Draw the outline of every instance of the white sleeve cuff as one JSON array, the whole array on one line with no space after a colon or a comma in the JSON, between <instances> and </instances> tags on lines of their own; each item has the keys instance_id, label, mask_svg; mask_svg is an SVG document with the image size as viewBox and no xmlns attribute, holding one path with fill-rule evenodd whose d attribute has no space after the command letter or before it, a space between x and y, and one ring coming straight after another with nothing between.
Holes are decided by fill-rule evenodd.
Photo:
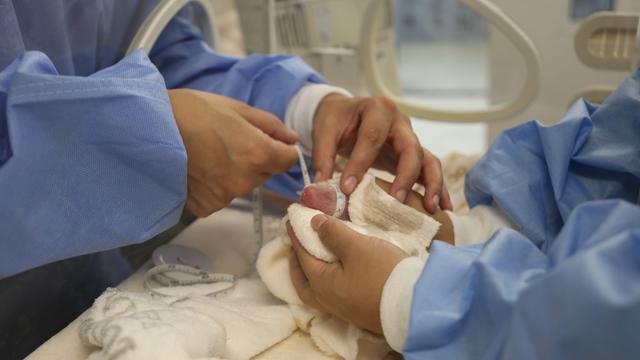
<instances>
[{"instance_id":1,"label":"white sleeve cuff","mask_svg":"<svg viewBox=\"0 0 640 360\"><path fill-rule=\"evenodd\" d=\"M313 143L312 138L313 121L316 110L321 101L329 94L336 93L351 97L352 94L341 88L323 84L307 84L298 91L294 97L290 100L285 113L285 125L299 134L302 151L307 155L311 155L311 151Z\"/></svg>"},{"instance_id":2,"label":"white sleeve cuff","mask_svg":"<svg viewBox=\"0 0 640 360\"><path fill-rule=\"evenodd\" d=\"M380 313L381 323L384 335L387 341L392 348L398 352L402 352L408 332L411 309L414 287L423 269L425 263L417 257L408 257L397 264L387 280L383 289L380 306Z\"/></svg>"},{"instance_id":3,"label":"white sleeve cuff","mask_svg":"<svg viewBox=\"0 0 640 360\"><path fill-rule=\"evenodd\" d=\"M474 244L484 243L500 228L513 228L515 227L505 215L502 211L496 208L482 205L478 205L470 210L468 214L462 215L455 214L449 211L446 212L450 219L453 225L454 239L455 246L462 246Z\"/></svg>"}]
</instances>

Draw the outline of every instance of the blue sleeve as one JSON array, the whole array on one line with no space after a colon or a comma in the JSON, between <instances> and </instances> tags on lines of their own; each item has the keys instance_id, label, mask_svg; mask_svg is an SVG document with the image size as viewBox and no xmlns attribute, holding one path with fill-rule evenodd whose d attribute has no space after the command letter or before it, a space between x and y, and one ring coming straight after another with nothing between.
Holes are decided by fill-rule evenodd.
<instances>
[{"instance_id":1,"label":"blue sleeve","mask_svg":"<svg viewBox=\"0 0 640 360\"><path fill-rule=\"evenodd\" d=\"M187 9L169 23L150 54L150 58L163 75L168 88L190 88L211 92L233 98L272 113L283 119L289 101L301 87L308 83L321 83L325 80L298 57L281 55L252 55L242 58L231 57L215 52L203 41L200 33L190 22L190 13Z\"/></svg>"},{"instance_id":2,"label":"blue sleeve","mask_svg":"<svg viewBox=\"0 0 640 360\"><path fill-rule=\"evenodd\" d=\"M87 77L60 76L49 59L40 52L27 52L0 72L0 246L0 279L57 260L114 248L146 240L175 223L180 216L186 197L186 153L174 120L162 77L143 52L137 52L113 66Z\"/></svg>"},{"instance_id":3,"label":"blue sleeve","mask_svg":"<svg viewBox=\"0 0 640 360\"><path fill-rule=\"evenodd\" d=\"M500 135L487 153L469 173L466 180L466 195L471 206L478 204L497 205L526 236L544 251L561 230L566 220L577 206L585 202L604 199L623 199L632 203L640 203L640 88L640 69L623 82L615 92L601 105L597 107L581 100L577 102L560 123L550 126L544 126L536 122L531 122L506 131Z\"/></svg>"},{"instance_id":4,"label":"blue sleeve","mask_svg":"<svg viewBox=\"0 0 640 360\"><path fill-rule=\"evenodd\" d=\"M252 55L242 58L231 57L215 52L203 41L200 32L191 24L189 8L171 21L160 37L149 57L158 68L164 77L168 88L191 88L227 96L274 114L283 121L286 109L291 98L307 83L322 83L326 81L298 57L281 55ZM288 173L276 176L267 183L266 187L292 199L299 199L296 191L302 188L302 173L297 163Z\"/></svg>"},{"instance_id":5,"label":"blue sleeve","mask_svg":"<svg viewBox=\"0 0 640 360\"><path fill-rule=\"evenodd\" d=\"M415 288L409 332L404 355L406 359L550 359L636 359L640 349L638 326L640 322L640 207L621 200L586 202L576 208L548 252L542 252L528 239L513 230L501 230L483 247L455 248L436 241L426 266Z\"/></svg>"}]
</instances>

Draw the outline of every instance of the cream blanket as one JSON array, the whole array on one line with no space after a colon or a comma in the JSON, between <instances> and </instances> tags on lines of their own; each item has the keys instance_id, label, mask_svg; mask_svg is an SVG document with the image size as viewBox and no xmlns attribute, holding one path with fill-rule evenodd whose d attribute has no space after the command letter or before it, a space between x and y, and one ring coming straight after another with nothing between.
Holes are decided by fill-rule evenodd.
<instances>
[{"instance_id":1,"label":"cream blanket","mask_svg":"<svg viewBox=\"0 0 640 360\"><path fill-rule=\"evenodd\" d=\"M326 354L350 360L358 357L360 345L368 342L367 346L376 345L381 359L390 350L383 339L340 319L319 312L303 304L296 292L290 279L288 255L290 250L291 242L282 225L280 236L265 246L259 256L257 266L259 274L271 292L288 304L298 327L310 334L313 341ZM355 231L385 240L395 245L410 255L425 259L427 254L426 250L439 227L439 223L414 209L397 201L377 186L373 177L368 174L352 194L348 201L348 209L350 221L343 221ZM288 218L295 233L304 248L315 257L327 262L333 262L337 259L322 243L310 225L311 218L321 212L294 203L288 210Z\"/></svg>"}]
</instances>

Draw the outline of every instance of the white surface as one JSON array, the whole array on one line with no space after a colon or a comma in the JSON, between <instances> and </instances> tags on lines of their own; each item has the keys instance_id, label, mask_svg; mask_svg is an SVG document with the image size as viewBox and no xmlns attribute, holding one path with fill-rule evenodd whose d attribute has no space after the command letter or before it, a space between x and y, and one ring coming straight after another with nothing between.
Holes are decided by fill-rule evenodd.
<instances>
[{"instance_id":1,"label":"white surface","mask_svg":"<svg viewBox=\"0 0 640 360\"><path fill-rule=\"evenodd\" d=\"M447 210L446 212L453 225L454 239L455 246L463 246L483 243L490 239L498 229L504 228L515 229L515 227L502 211L497 208L483 205L479 205L474 207L467 213L463 215L457 214Z\"/></svg>"}]
</instances>

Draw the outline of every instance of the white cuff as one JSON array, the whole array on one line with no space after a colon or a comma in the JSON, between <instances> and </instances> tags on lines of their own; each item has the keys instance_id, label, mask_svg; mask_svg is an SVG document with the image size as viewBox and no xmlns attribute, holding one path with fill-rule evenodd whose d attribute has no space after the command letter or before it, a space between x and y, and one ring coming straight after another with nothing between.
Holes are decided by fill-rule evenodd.
<instances>
[{"instance_id":1,"label":"white cuff","mask_svg":"<svg viewBox=\"0 0 640 360\"><path fill-rule=\"evenodd\" d=\"M299 134L301 148L304 154L311 155L311 151L313 143L312 138L313 121L316 110L321 101L329 94L336 93L351 97L352 94L341 88L323 84L308 84L301 88L290 101L285 112L285 125Z\"/></svg>"},{"instance_id":2,"label":"white cuff","mask_svg":"<svg viewBox=\"0 0 640 360\"><path fill-rule=\"evenodd\" d=\"M462 215L458 215L448 211L446 212L450 219L453 225L454 237L454 242L456 246L462 246L474 244L484 243L500 228L513 228L515 227L505 215L502 211L496 208L482 205L478 205L470 210L468 214Z\"/></svg>"},{"instance_id":3,"label":"white cuff","mask_svg":"<svg viewBox=\"0 0 640 360\"><path fill-rule=\"evenodd\" d=\"M381 323L384 335L389 345L398 352L402 352L408 332L411 309L414 287L426 263L416 257L408 257L396 265L386 282L383 289L380 306L380 313Z\"/></svg>"}]
</instances>

